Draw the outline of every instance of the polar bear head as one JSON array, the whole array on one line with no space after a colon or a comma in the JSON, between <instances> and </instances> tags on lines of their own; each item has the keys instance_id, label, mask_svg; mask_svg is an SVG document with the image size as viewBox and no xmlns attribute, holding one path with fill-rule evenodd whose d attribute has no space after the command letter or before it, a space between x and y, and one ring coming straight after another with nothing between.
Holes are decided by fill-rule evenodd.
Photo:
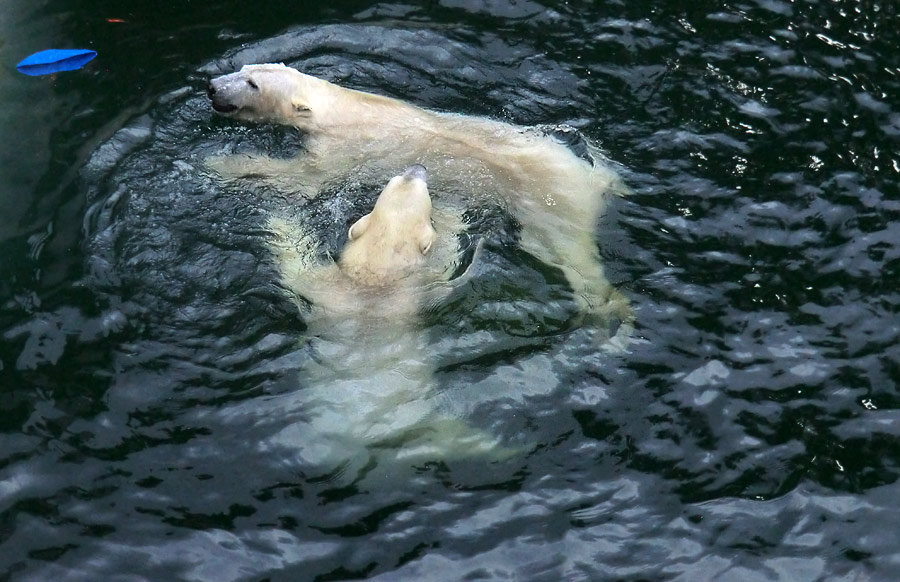
<instances>
[{"instance_id":1,"label":"polar bear head","mask_svg":"<svg viewBox=\"0 0 900 582\"><path fill-rule=\"evenodd\" d=\"M313 112L329 110L322 101L328 98L330 83L305 74L282 64L244 65L239 71L212 79L208 84L207 93L214 110L224 116L254 122L274 122L306 128L313 126Z\"/></svg>"},{"instance_id":2,"label":"polar bear head","mask_svg":"<svg viewBox=\"0 0 900 582\"><path fill-rule=\"evenodd\" d=\"M390 284L413 274L422 266L436 238L436 233L432 225L432 202L428 191L426 169L420 165L414 165L390 180L379 196L372 211L355 222L349 230L347 243L338 262L342 271L357 282L372 285Z\"/></svg>"}]
</instances>

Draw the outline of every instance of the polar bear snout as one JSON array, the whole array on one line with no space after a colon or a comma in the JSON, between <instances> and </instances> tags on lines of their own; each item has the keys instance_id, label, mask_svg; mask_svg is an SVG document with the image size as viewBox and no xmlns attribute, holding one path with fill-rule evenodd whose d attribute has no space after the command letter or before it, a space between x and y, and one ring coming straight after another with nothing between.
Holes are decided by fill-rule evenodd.
<instances>
[{"instance_id":1,"label":"polar bear snout","mask_svg":"<svg viewBox=\"0 0 900 582\"><path fill-rule=\"evenodd\" d=\"M215 111L225 114L233 112L239 108L225 99L216 87L215 78L208 83L207 90L207 95L210 100L212 106Z\"/></svg>"},{"instance_id":2,"label":"polar bear snout","mask_svg":"<svg viewBox=\"0 0 900 582\"><path fill-rule=\"evenodd\" d=\"M419 164L415 164L408 167L403 171L402 176L406 178L410 178L419 179L425 182L427 182L428 177L427 170L423 165Z\"/></svg>"}]
</instances>

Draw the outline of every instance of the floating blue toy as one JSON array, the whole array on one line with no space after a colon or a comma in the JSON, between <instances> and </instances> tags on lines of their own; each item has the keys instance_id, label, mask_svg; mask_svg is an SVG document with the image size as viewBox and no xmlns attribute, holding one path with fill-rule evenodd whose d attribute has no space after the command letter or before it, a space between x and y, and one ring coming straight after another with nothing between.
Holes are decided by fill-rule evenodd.
<instances>
[{"instance_id":1,"label":"floating blue toy","mask_svg":"<svg viewBox=\"0 0 900 582\"><path fill-rule=\"evenodd\" d=\"M78 70L97 56L97 52L92 50L78 49L51 49L35 53L22 60L16 67L18 71L26 75L33 76L46 75L61 71Z\"/></svg>"}]
</instances>

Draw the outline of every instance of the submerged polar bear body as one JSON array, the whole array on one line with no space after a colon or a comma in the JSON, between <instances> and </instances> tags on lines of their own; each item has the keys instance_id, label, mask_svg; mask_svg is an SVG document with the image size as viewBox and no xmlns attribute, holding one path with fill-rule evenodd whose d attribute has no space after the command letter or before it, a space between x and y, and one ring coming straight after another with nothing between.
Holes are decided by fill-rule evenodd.
<instances>
[{"instance_id":1,"label":"submerged polar bear body","mask_svg":"<svg viewBox=\"0 0 900 582\"><path fill-rule=\"evenodd\" d=\"M624 321L631 318L627 301L606 281L594 233L609 194L624 192L618 176L602 162L594 149L588 146L593 165L575 155L569 148L539 131L484 118L435 112L397 100L341 87L279 64L245 65L240 71L211 80L208 91L214 109L223 115L247 121L289 124L307 133L307 152L292 159L271 159L258 156L231 156L209 160L210 167L226 177L257 175L311 198L326 185L352 172L363 178L381 180L394 167L419 163L427 165L435 191L463 192L477 203L488 197L507 208L521 225L521 246L533 255L562 269L585 313Z\"/></svg>"}]
</instances>

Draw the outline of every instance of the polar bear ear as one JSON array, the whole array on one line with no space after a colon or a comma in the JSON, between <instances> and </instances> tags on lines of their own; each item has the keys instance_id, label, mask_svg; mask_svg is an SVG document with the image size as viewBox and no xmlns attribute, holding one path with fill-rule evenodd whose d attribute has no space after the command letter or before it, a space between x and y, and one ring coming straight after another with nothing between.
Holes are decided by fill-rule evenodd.
<instances>
[{"instance_id":1,"label":"polar bear ear","mask_svg":"<svg viewBox=\"0 0 900 582\"><path fill-rule=\"evenodd\" d=\"M367 214L361 218L351 226L348 232L348 237L349 241L353 241L359 238L365 231L368 227L371 219L371 214Z\"/></svg>"},{"instance_id":2,"label":"polar bear ear","mask_svg":"<svg viewBox=\"0 0 900 582\"><path fill-rule=\"evenodd\" d=\"M293 99L292 104L295 113L301 116L305 117L311 115L311 108L306 104L298 99Z\"/></svg>"},{"instance_id":3,"label":"polar bear ear","mask_svg":"<svg viewBox=\"0 0 900 582\"><path fill-rule=\"evenodd\" d=\"M420 229L419 237L418 241L419 249L422 255L426 255L432 247L436 237L436 234L433 228L429 225L426 226L428 227Z\"/></svg>"}]
</instances>

